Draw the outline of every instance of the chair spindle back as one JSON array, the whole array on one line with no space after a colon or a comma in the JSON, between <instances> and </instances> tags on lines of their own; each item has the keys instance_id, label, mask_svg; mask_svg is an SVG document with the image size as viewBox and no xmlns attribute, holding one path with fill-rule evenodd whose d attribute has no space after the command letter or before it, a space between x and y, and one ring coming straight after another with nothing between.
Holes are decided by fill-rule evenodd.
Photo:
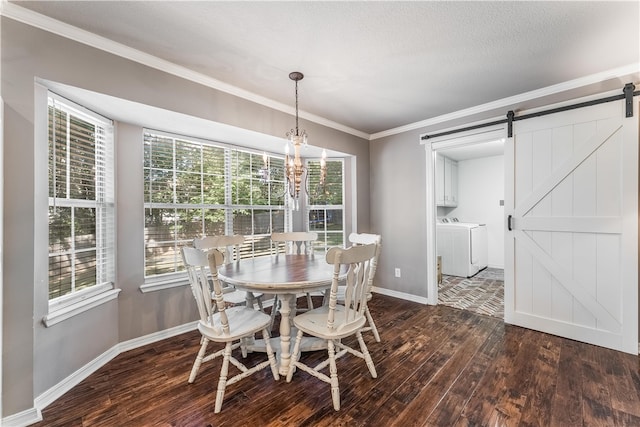
<instances>
[{"instance_id":1,"label":"chair spindle back","mask_svg":"<svg viewBox=\"0 0 640 427\"><path fill-rule=\"evenodd\" d=\"M333 278L329 298L329 311L327 321L327 326L329 330L347 328L358 322L364 322L365 313L369 288L369 278L375 271L371 265L375 257L377 244L354 246L348 249L333 247L326 253L326 261L334 266ZM344 301L345 315L341 325L335 323L335 312L337 304L337 297L341 268L345 264L348 268L346 276Z\"/></svg>"},{"instance_id":2,"label":"chair spindle back","mask_svg":"<svg viewBox=\"0 0 640 427\"><path fill-rule=\"evenodd\" d=\"M368 298L371 299L371 291L373 286L373 282L374 278L377 268L378 261L381 250L381 236L377 234L361 233L351 233L349 236L349 241L355 246L365 245L370 244L376 244L376 250L374 258L371 262L369 267L371 270L369 276L368 291Z\"/></svg>"},{"instance_id":3,"label":"chair spindle back","mask_svg":"<svg viewBox=\"0 0 640 427\"><path fill-rule=\"evenodd\" d=\"M224 263L224 254L215 248L207 252L195 248L183 247L181 250L184 264L186 268L191 286L192 292L194 296L200 317L200 323L218 335L228 335L230 331L229 323L225 311L225 303L223 297L222 286L218 278L218 267ZM214 297L212 302L210 284L213 283L213 293ZM213 314L217 312L219 313L217 317Z\"/></svg>"},{"instance_id":4,"label":"chair spindle back","mask_svg":"<svg viewBox=\"0 0 640 427\"><path fill-rule=\"evenodd\" d=\"M272 233L271 237L272 245L276 255L282 251L286 254L311 254L313 251L313 242L318 239L318 234L315 232L283 232L281 233Z\"/></svg>"},{"instance_id":5,"label":"chair spindle back","mask_svg":"<svg viewBox=\"0 0 640 427\"><path fill-rule=\"evenodd\" d=\"M218 236L208 236L201 238L196 238L193 243L195 248L203 250L206 250L215 248L223 252L224 256L224 264L235 262L240 260L240 249L245 240L245 236L241 235L232 235L230 236L224 235Z\"/></svg>"}]
</instances>

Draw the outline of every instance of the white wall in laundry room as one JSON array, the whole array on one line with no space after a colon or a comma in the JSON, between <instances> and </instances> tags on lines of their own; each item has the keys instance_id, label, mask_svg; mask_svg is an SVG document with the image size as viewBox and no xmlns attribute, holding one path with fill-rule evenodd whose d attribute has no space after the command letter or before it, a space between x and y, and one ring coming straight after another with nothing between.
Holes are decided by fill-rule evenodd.
<instances>
[{"instance_id":1,"label":"white wall in laundry room","mask_svg":"<svg viewBox=\"0 0 640 427\"><path fill-rule=\"evenodd\" d=\"M505 225L504 208L501 203L504 199L504 155L458 161L458 196L459 200L457 208L451 210L447 216L458 218L460 222L470 222L483 223L487 224L488 250L488 267L504 268L504 229Z\"/></svg>"}]
</instances>

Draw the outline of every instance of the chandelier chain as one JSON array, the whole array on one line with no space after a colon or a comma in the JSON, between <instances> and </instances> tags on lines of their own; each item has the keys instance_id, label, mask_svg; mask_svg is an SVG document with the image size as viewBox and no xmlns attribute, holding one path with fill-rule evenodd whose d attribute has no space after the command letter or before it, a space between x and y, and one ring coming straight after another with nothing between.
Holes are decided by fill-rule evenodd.
<instances>
[{"instance_id":1,"label":"chandelier chain","mask_svg":"<svg viewBox=\"0 0 640 427\"><path fill-rule=\"evenodd\" d=\"M299 124L298 119L299 121L298 110L298 80L296 80L295 83L295 117L296 121L295 128L295 135L299 137Z\"/></svg>"}]
</instances>

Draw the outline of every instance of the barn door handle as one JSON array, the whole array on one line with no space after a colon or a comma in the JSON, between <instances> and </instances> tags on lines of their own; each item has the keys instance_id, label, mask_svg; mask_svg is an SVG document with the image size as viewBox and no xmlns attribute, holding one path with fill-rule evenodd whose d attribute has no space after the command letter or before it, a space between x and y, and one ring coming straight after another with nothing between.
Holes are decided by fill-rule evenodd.
<instances>
[{"instance_id":1,"label":"barn door handle","mask_svg":"<svg viewBox=\"0 0 640 427\"><path fill-rule=\"evenodd\" d=\"M508 215L507 222L508 230L511 231L512 231L512 215Z\"/></svg>"}]
</instances>

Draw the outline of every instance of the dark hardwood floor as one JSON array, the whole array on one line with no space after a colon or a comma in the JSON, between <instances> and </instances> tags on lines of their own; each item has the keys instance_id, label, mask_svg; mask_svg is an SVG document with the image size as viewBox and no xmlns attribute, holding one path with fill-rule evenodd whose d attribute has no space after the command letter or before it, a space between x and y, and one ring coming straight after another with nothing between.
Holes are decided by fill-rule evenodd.
<instances>
[{"instance_id":1,"label":"dark hardwood floor","mask_svg":"<svg viewBox=\"0 0 640 427\"><path fill-rule=\"evenodd\" d=\"M348 355L338 360L342 409L338 413L331 407L330 386L298 370L290 384L283 378L276 383L267 369L228 387L220 415L212 413L220 361L204 364L194 384L188 384L187 379L199 345L199 333L192 332L121 354L44 410L44 420L38 426L422 426L640 426L640 369L637 357L509 325L498 319L443 306L426 306L376 294L369 305L381 333L382 343L376 343L369 332L365 336L378 372L378 379L371 379L363 360ZM302 354L307 361L324 355L317 352ZM248 356L249 361L263 359L263 353Z\"/></svg>"}]
</instances>

